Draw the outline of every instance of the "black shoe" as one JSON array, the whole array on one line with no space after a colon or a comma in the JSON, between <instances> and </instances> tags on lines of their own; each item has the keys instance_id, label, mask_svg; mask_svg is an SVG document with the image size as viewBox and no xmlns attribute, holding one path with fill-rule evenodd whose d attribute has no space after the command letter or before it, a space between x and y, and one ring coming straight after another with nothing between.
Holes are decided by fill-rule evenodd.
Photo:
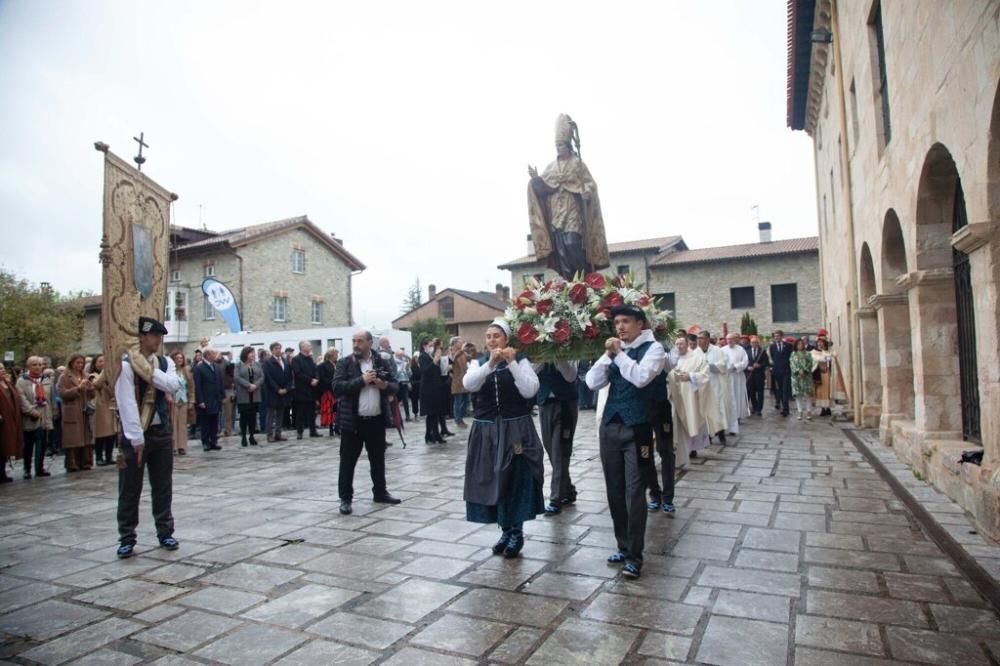
<instances>
[{"instance_id":1,"label":"black shoe","mask_svg":"<svg viewBox=\"0 0 1000 666\"><path fill-rule=\"evenodd\" d=\"M14 481L12 477L6 476L6 474L4 474L0 479L0 483L5 483Z\"/></svg>"},{"instance_id":2,"label":"black shoe","mask_svg":"<svg viewBox=\"0 0 1000 666\"><path fill-rule=\"evenodd\" d=\"M51 473L47 471L43 470L36 472L36 476L39 477L47 477L51 476Z\"/></svg>"},{"instance_id":3,"label":"black shoe","mask_svg":"<svg viewBox=\"0 0 1000 666\"><path fill-rule=\"evenodd\" d=\"M116 554L119 559L124 559L132 557L134 553L134 544L122 544L116 549Z\"/></svg>"},{"instance_id":4,"label":"black shoe","mask_svg":"<svg viewBox=\"0 0 1000 666\"><path fill-rule=\"evenodd\" d=\"M374 503L389 504L396 505L401 503L401 500L390 495L391 494L386 493L385 495L378 496L373 499Z\"/></svg>"},{"instance_id":5,"label":"black shoe","mask_svg":"<svg viewBox=\"0 0 1000 666\"><path fill-rule=\"evenodd\" d=\"M689 455L690 458L697 458L698 456L698 455L697 451L691 451Z\"/></svg>"},{"instance_id":6,"label":"black shoe","mask_svg":"<svg viewBox=\"0 0 1000 666\"><path fill-rule=\"evenodd\" d=\"M159 540L160 546L165 549L171 551L179 549L179 542L172 537L165 537L160 539Z\"/></svg>"},{"instance_id":7,"label":"black shoe","mask_svg":"<svg viewBox=\"0 0 1000 666\"><path fill-rule=\"evenodd\" d=\"M302 440L303 438L303 434L302 432L298 432L296 438L298 440Z\"/></svg>"},{"instance_id":8,"label":"black shoe","mask_svg":"<svg viewBox=\"0 0 1000 666\"><path fill-rule=\"evenodd\" d=\"M724 431L720 431L716 434L721 444L725 445L726 443L726 434Z\"/></svg>"},{"instance_id":9,"label":"black shoe","mask_svg":"<svg viewBox=\"0 0 1000 666\"><path fill-rule=\"evenodd\" d=\"M351 514L353 510L351 501L347 500L342 500L340 504L339 510L341 514L346 515Z\"/></svg>"},{"instance_id":10,"label":"black shoe","mask_svg":"<svg viewBox=\"0 0 1000 666\"><path fill-rule=\"evenodd\" d=\"M623 577L630 579L638 579L641 574L641 570L636 564L632 563L626 563L623 567L621 572Z\"/></svg>"},{"instance_id":11,"label":"black shoe","mask_svg":"<svg viewBox=\"0 0 1000 666\"><path fill-rule=\"evenodd\" d=\"M32 476L30 472L24 472L23 477L23 479L28 480L29 480L33 477Z\"/></svg>"},{"instance_id":12,"label":"black shoe","mask_svg":"<svg viewBox=\"0 0 1000 666\"><path fill-rule=\"evenodd\" d=\"M517 557L521 551L524 545L524 537L522 533L517 535L513 535L509 537L507 546L503 551L503 557L507 559L512 559Z\"/></svg>"},{"instance_id":13,"label":"black shoe","mask_svg":"<svg viewBox=\"0 0 1000 666\"><path fill-rule=\"evenodd\" d=\"M313 430L309 432L309 437L314 438L318 437L322 437L322 436L318 431L314 430Z\"/></svg>"},{"instance_id":14,"label":"black shoe","mask_svg":"<svg viewBox=\"0 0 1000 666\"><path fill-rule=\"evenodd\" d=\"M544 510L545 515L553 516L560 513L562 509L561 505L557 502L551 501L545 505Z\"/></svg>"},{"instance_id":15,"label":"black shoe","mask_svg":"<svg viewBox=\"0 0 1000 666\"><path fill-rule=\"evenodd\" d=\"M248 446L248 442L246 438L243 438L241 441L241 445L242 447L246 447Z\"/></svg>"},{"instance_id":16,"label":"black shoe","mask_svg":"<svg viewBox=\"0 0 1000 666\"><path fill-rule=\"evenodd\" d=\"M569 496L564 498L560 501L565 505L570 505L575 503L577 499L577 494L575 490Z\"/></svg>"},{"instance_id":17,"label":"black shoe","mask_svg":"<svg viewBox=\"0 0 1000 666\"><path fill-rule=\"evenodd\" d=\"M442 437L451 437L456 435L456 433L445 430L441 433Z\"/></svg>"},{"instance_id":18,"label":"black shoe","mask_svg":"<svg viewBox=\"0 0 1000 666\"><path fill-rule=\"evenodd\" d=\"M782 411L781 414L782 417L787 417L789 414L789 412L787 411Z\"/></svg>"},{"instance_id":19,"label":"black shoe","mask_svg":"<svg viewBox=\"0 0 1000 666\"><path fill-rule=\"evenodd\" d=\"M252 446L257 446L258 444L257 440L251 435L249 439L249 444Z\"/></svg>"},{"instance_id":20,"label":"black shoe","mask_svg":"<svg viewBox=\"0 0 1000 666\"><path fill-rule=\"evenodd\" d=\"M624 552L620 551L617 551L611 555L607 559L607 563L612 564L619 564L624 563L626 558Z\"/></svg>"},{"instance_id":21,"label":"black shoe","mask_svg":"<svg viewBox=\"0 0 1000 666\"><path fill-rule=\"evenodd\" d=\"M492 550L493 554L498 555L502 554L508 546L509 541L511 537L508 533L504 532L499 540L492 546Z\"/></svg>"},{"instance_id":22,"label":"black shoe","mask_svg":"<svg viewBox=\"0 0 1000 666\"><path fill-rule=\"evenodd\" d=\"M222 447L216 444L211 447L210 446L210 450L217 451L222 450Z\"/></svg>"}]
</instances>

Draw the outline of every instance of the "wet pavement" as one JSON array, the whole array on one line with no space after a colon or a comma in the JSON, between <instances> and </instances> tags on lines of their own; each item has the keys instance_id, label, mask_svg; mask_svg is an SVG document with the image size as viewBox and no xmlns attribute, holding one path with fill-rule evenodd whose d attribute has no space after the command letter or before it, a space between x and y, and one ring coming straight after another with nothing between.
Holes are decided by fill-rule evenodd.
<instances>
[{"instance_id":1,"label":"wet pavement","mask_svg":"<svg viewBox=\"0 0 1000 666\"><path fill-rule=\"evenodd\" d=\"M571 469L580 500L560 515L526 523L527 542L521 558L508 561L490 554L497 527L465 523L462 496L464 442L460 436L444 447L422 444L422 424L411 424L409 449L397 444L388 451L389 488L404 502L396 507L374 504L366 497L368 468L364 456L357 470L354 515L340 516L336 491L337 441L326 438L240 448L235 438L221 440L225 450L207 455L193 441L190 456L176 459L173 506L181 548L173 553L156 548L148 496L143 499L137 556L121 562L115 558L117 473L111 467L0 486L0 661L4 663L79 664L463 664L661 663L837 665L919 663L973 665L999 663L1000 627L997 615L933 542L840 430L826 421L750 419L728 447L714 446L685 470L677 486L676 515L650 515L643 578L626 582L605 561L614 545L605 499L592 412L583 412Z\"/></svg>"}]
</instances>

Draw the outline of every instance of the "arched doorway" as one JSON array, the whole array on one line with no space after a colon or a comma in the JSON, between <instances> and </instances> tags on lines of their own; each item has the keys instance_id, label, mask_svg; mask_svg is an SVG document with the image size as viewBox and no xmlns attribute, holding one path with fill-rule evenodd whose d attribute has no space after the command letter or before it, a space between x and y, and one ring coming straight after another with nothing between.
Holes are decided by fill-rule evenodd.
<instances>
[{"instance_id":1,"label":"arched doorway","mask_svg":"<svg viewBox=\"0 0 1000 666\"><path fill-rule=\"evenodd\" d=\"M916 417L918 428L926 433L934 432L941 436L980 441L979 396L973 290L968 255L950 245L952 234L968 223L963 189L956 165L948 149L939 142L929 150L921 173L917 196L915 271L909 283L911 310L914 315L914 355L919 361L915 376L917 394Z\"/></svg>"},{"instance_id":2,"label":"arched doorway","mask_svg":"<svg viewBox=\"0 0 1000 666\"><path fill-rule=\"evenodd\" d=\"M871 300L878 313L879 342L882 352L881 378L882 394L882 409L880 417L880 435L885 442L892 443L892 422L899 420L912 420L914 413L914 383L910 309L907 291L896 281L908 275L908 265L905 241L898 217L894 210L888 209L883 221L881 248L881 291Z\"/></svg>"},{"instance_id":3,"label":"arched doorway","mask_svg":"<svg viewBox=\"0 0 1000 666\"><path fill-rule=\"evenodd\" d=\"M879 332L877 310L871 305L871 299L876 296L877 291L874 264L867 241L861 249L859 285L860 289L860 300L857 314L859 318L862 391L861 420L866 427L878 427L881 416L882 404L881 352L879 341Z\"/></svg>"}]
</instances>

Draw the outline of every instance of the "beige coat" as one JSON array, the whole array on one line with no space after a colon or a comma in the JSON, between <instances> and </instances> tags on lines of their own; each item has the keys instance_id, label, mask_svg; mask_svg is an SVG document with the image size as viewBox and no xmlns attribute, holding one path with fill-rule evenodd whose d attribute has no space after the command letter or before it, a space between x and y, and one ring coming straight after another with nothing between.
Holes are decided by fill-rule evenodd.
<instances>
[{"instance_id":1,"label":"beige coat","mask_svg":"<svg viewBox=\"0 0 1000 666\"><path fill-rule=\"evenodd\" d=\"M464 351L460 351L456 355L452 363L452 367L451 392L453 395L467 393L463 383L463 379L467 372L468 358Z\"/></svg>"},{"instance_id":2,"label":"beige coat","mask_svg":"<svg viewBox=\"0 0 1000 666\"><path fill-rule=\"evenodd\" d=\"M85 412L87 401L92 399L94 393L79 386L79 378L67 370L59 379L59 389L62 402L62 445L64 449L75 448L91 445L93 441L93 435L90 424L90 419Z\"/></svg>"},{"instance_id":3,"label":"beige coat","mask_svg":"<svg viewBox=\"0 0 1000 666\"><path fill-rule=\"evenodd\" d=\"M95 437L100 438L115 435L117 431L115 415L111 408L114 395L113 387L108 385L108 374L102 372L95 381L94 401L96 409L93 419L93 431Z\"/></svg>"},{"instance_id":4,"label":"beige coat","mask_svg":"<svg viewBox=\"0 0 1000 666\"><path fill-rule=\"evenodd\" d=\"M35 390L34 384L22 376L17 379L16 388L21 400L21 407L23 418L23 431L34 431L40 428L51 430L53 426L52 411L53 403L52 378L51 374L43 374L42 384L46 397L46 405L41 408L36 407ZM32 415L36 410L40 412L40 416L36 418Z\"/></svg>"}]
</instances>

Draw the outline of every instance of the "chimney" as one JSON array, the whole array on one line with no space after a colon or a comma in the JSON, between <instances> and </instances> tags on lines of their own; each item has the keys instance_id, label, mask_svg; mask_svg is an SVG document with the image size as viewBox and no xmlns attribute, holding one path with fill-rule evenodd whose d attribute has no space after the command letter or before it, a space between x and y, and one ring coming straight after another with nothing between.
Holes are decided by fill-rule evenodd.
<instances>
[{"instance_id":1,"label":"chimney","mask_svg":"<svg viewBox=\"0 0 1000 666\"><path fill-rule=\"evenodd\" d=\"M771 233L771 222L759 222L758 227L760 240L758 241L761 243L768 243L772 242Z\"/></svg>"},{"instance_id":2,"label":"chimney","mask_svg":"<svg viewBox=\"0 0 1000 666\"><path fill-rule=\"evenodd\" d=\"M436 296L436 286L433 284L428 284L428 300L434 300Z\"/></svg>"},{"instance_id":3,"label":"chimney","mask_svg":"<svg viewBox=\"0 0 1000 666\"><path fill-rule=\"evenodd\" d=\"M503 299L501 300L508 301L509 301L511 296L510 289L510 287L503 286Z\"/></svg>"},{"instance_id":4,"label":"chimney","mask_svg":"<svg viewBox=\"0 0 1000 666\"><path fill-rule=\"evenodd\" d=\"M504 298L504 286L500 283L495 284L495 294L498 299L503 300Z\"/></svg>"},{"instance_id":5,"label":"chimney","mask_svg":"<svg viewBox=\"0 0 1000 666\"><path fill-rule=\"evenodd\" d=\"M532 234L527 234L526 241L527 239L527 254L532 256L535 252L535 249L532 238Z\"/></svg>"}]
</instances>

